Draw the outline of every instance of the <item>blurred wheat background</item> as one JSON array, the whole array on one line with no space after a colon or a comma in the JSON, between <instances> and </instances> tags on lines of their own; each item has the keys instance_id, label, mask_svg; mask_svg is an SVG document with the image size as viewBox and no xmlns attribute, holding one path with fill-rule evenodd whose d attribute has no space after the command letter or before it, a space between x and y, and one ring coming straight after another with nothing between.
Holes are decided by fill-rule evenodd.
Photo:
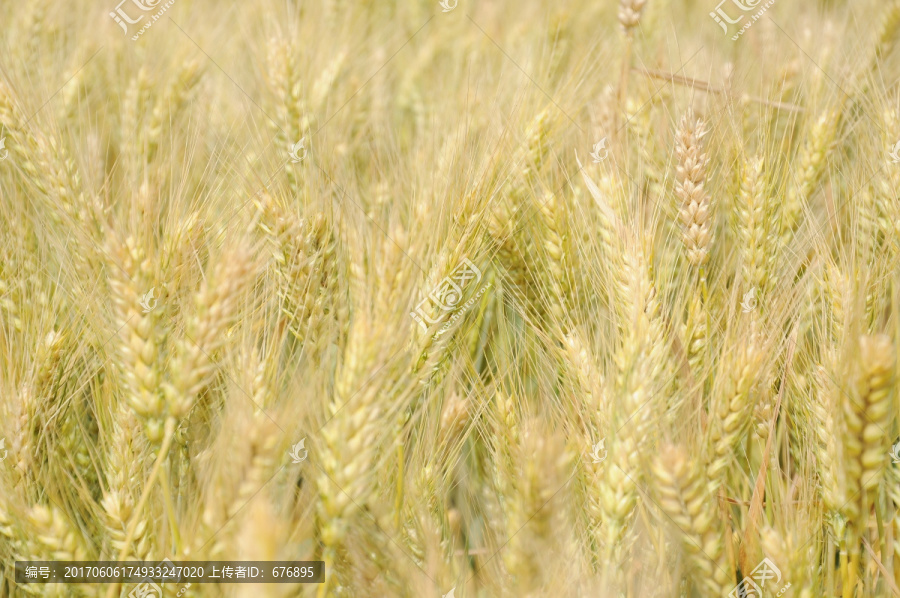
<instances>
[{"instance_id":1,"label":"blurred wheat background","mask_svg":"<svg viewBox=\"0 0 900 598\"><path fill-rule=\"evenodd\" d=\"M573 0L251 1L176 0L136 41L131 38L162 6L119 5L138 24L116 23L114 0L34 0L0 5L0 553L3 596L127 596L133 585L15 584L15 560L324 560L325 581L316 585L167 585L168 596L679 597L757 596L747 577L769 596L900 596L900 482L896 346L900 338L900 73L897 53L900 1L778 0L765 9L712 0ZM463 263L478 271L442 308L432 301ZM778 578L751 575L762 559L778 568Z\"/></svg>"}]
</instances>

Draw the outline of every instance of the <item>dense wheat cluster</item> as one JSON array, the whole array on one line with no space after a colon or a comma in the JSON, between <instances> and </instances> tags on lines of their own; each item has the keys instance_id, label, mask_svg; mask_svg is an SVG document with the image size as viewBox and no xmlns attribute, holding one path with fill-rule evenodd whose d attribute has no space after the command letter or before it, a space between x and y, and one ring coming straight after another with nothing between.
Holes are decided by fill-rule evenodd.
<instances>
[{"instance_id":1,"label":"dense wheat cluster","mask_svg":"<svg viewBox=\"0 0 900 598\"><path fill-rule=\"evenodd\" d=\"M322 584L165 584L166 596L314 597L829 597L900 596L900 400L896 391L900 334L900 34L900 0L868 0L620 0L246 1L33 0L0 5L0 547L2 596L144 596L133 583L16 584L14 561L320 560L326 569Z\"/></svg>"}]
</instances>

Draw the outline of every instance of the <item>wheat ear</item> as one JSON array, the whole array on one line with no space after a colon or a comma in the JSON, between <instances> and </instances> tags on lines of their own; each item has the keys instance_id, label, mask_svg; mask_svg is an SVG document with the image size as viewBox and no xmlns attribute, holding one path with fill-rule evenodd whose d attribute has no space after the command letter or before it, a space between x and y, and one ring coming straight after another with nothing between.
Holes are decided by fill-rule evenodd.
<instances>
[{"instance_id":1,"label":"wheat ear","mask_svg":"<svg viewBox=\"0 0 900 598\"><path fill-rule=\"evenodd\" d=\"M615 555L627 550L634 533L633 524L637 499L637 485L643 478L641 472L650 452L653 440L649 431L667 407L659 392L670 379L666 374L669 365L666 346L657 343L659 328L659 302L651 279L647 262L640 248L632 246L626 255L629 303L633 308L623 343L616 355L617 378L615 384L615 397L611 420L617 427L616 433L609 441L609 460L603 467L603 481L596 490L600 493L602 532L601 541L605 548L607 561L613 564ZM608 573L611 582L620 585L622 572L610 566ZM679 408L677 398L672 407Z\"/></svg>"},{"instance_id":2,"label":"wheat ear","mask_svg":"<svg viewBox=\"0 0 900 598\"><path fill-rule=\"evenodd\" d=\"M333 591L337 581L334 567L343 558L348 534L361 520L356 507L371 496L375 483L375 462L378 431L383 424L384 408L379 399L380 391L378 380L370 380L376 358L376 346L371 340L378 337L372 321L364 311L359 311L354 317L343 359L337 374L333 398L329 405L333 420L322 429L320 458L322 474L317 482L320 498L318 506L321 527L320 536L323 548L322 555L326 565L326 575L318 594L324 596Z\"/></svg>"},{"instance_id":3,"label":"wheat ear","mask_svg":"<svg viewBox=\"0 0 900 598\"><path fill-rule=\"evenodd\" d=\"M845 427L843 442L845 471L849 501L843 509L847 516L849 537L846 544L849 555L849 564L845 578L845 597L850 597L849 593L856 585L859 563L859 541L865 531L866 520L871 506L876 498L876 490L883 477L884 463L888 453L889 441L884 432L889 428L892 417L895 361L891 338L884 334L875 336L862 336L859 341L856 388L849 393L844 393L842 404Z\"/></svg>"},{"instance_id":4,"label":"wheat ear","mask_svg":"<svg viewBox=\"0 0 900 598\"><path fill-rule=\"evenodd\" d=\"M764 296L769 283L771 258L769 221L770 203L767 196L764 161L761 155L745 162L742 172L741 186L737 204L738 222L738 235L741 245L743 281L747 288L756 289L757 298Z\"/></svg>"},{"instance_id":5,"label":"wheat ear","mask_svg":"<svg viewBox=\"0 0 900 598\"><path fill-rule=\"evenodd\" d=\"M896 0L890 0L882 15L874 51L874 55L872 63L872 68L877 68L878 62L882 60L890 54L896 44L898 31L900 31L900 3Z\"/></svg>"},{"instance_id":6,"label":"wheat ear","mask_svg":"<svg viewBox=\"0 0 900 598\"><path fill-rule=\"evenodd\" d=\"M734 583L734 576L724 558L723 537L725 533L717 513L716 499L708 490L707 485L697 468L693 467L684 449L677 446L663 447L652 466L659 506L675 525L675 533L680 539L692 568L692 575L696 584L704 589L708 596L725 596Z\"/></svg>"},{"instance_id":7,"label":"wheat ear","mask_svg":"<svg viewBox=\"0 0 900 598\"><path fill-rule=\"evenodd\" d=\"M709 445L711 452L708 462L706 474L713 494L717 493L719 487L723 484L725 475L733 460L733 451L741 445L752 422L751 416L754 406L752 391L756 383L763 355L757 344L756 339L751 339L748 346L740 352L733 365L726 368L728 381L724 389L713 398L714 406L711 410L709 429Z\"/></svg>"},{"instance_id":8,"label":"wheat ear","mask_svg":"<svg viewBox=\"0 0 900 598\"><path fill-rule=\"evenodd\" d=\"M883 335L863 336L859 342L858 365L859 370L857 386L852 398L844 394L842 404L846 430L844 441L845 458L844 462L849 485L848 494L857 498L848 505L848 520L858 521L875 497L873 491L879 484L883 476L883 466L888 450L889 441L884 431L890 427L894 378L894 350L890 337Z\"/></svg>"},{"instance_id":9,"label":"wheat ear","mask_svg":"<svg viewBox=\"0 0 900 598\"><path fill-rule=\"evenodd\" d=\"M890 155L885 155L885 161L887 165L876 178L876 202L878 209L878 224L881 232L888 244L888 249L892 255L896 255L900 249L900 202L898 191L900 187L900 170L892 167ZM885 109L882 113L882 132L881 139L884 149L892 148L900 138L900 118L894 109Z\"/></svg>"},{"instance_id":10,"label":"wheat ear","mask_svg":"<svg viewBox=\"0 0 900 598\"><path fill-rule=\"evenodd\" d=\"M195 313L186 324L185 338L178 343L177 357L172 366L172 381L164 385L166 393L168 414L177 419L186 415L191 408L198 393L210 382L216 371L216 366L213 357L226 341L225 333L237 315L243 288L251 280L252 268L249 251L246 247L239 247L225 255L215 268L210 279L204 281L194 298Z\"/></svg>"},{"instance_id":11,"label":"wheat ear","mask_svg":"<svg viewBox=\"0 0 900 598\"><path fill-rule=\"evenodd\" d=\"M570 253L567 249L567 234L565 228L564 213L555 193L550 192L542 201L541 210L545 224L543 244L547 258L547 269L550 279L549 283L550 289L550 312L556 322L567 330L568 309L572 305L569 293L569 269Z\"/></svg>"},{"instance_id":12,"label":"wheat ear","mask_svg":"<svg viewBox=\"0 0 900 598\"><path fill-rule=\"evenodd\" d=\"M833 516L844 503L843 495L843 471L840 467L839 438L841 421L838 412L838 404L834 401L833 384L824 366L818 366L815 378L816 399L812 405L813 416L822 424L816 427L816 454L820 487L827 517Z\"/></svg>"},{"instance_id":13,"label":"wheat ear","mask_svg":"<svg viewBox=\"0 0 900 598\"><path fill-rule=\"evenodd\" d=\"M840 123L840 109L832 108L824 111L810 129L808 136L799 153L799 168L789 183L787 197L782 207L781 222L781 240L782 246L787 244L798 225L800 216L821 179L824 172L827 158L836 143L836 138Z\"/></svg>"},{"instance_id":14,"label":"wheat ear","mask_svg":"<svg viewBox=\"0 0 900 598\"><path fill-rule=\"evenodd\" d=\"M562 499L557 495L567 477L571 462L571 455L567 452L559 435L551 435L526 422L520 444L514 448L516 462L525 464L524 470L517 473L514 494L507 503L507 520L510 542L502 554L507 571L513 576L514 583L523 593L532 588L541 587L547 580L546 576L547 564L542 547L550 546L562 539L561 531L566 528L561 509L555 509L550 501Z\"/></svg>"},{"instance_id":15,"label":"wheat ear","mask_svg":"<svg viewBox=\"0 0 900 598\"><path fill-rule=\"evenodd\" d=\"M121 410L115 421L108 459L106 480L107 488L100 502L105 512L105 523L110 547L117 553L125 550L126 560L148 560L152 547L151 522L149 518L139 520L132 545L125 545L126 529L133 513L134 502L131 493L131 488L140 486L140 463L144 450L140 443L140 426L132 412Z\"/></svg>"},{"instance_id":16,"label":"wheat ear","mask_svg":"<svg viewBox=\"0 0 900 598\"><path fill-rule=\"evenodd\" d=\"M183 63L178 69L176 75L166 88L163 94L154 107L149 119L144 140L145 145L146 159L148 163L153 160L159 147L164 127L171 124L184 107L187 101L189 93L199 82L201 74L201 61L193 60Z\"/></svg>"},{"instance_id":17,"label":"wheat ear","mask_svg":"<svg viewBox=\"0 0 900 598\"><path fill-rule=\"evenodd\" d=\"M159 320L160 309L147 309L141 306L142 296L156 288L155 276L150 262L132 236L123 243L116 243L114 239L108 244L107 254L112 258L108 266L110 290L115 308L116 319L114 325L118 331L118 369L127 390L126 401L143 422L148 438L155 443L160 443L164 416L164 403L160 389L159 354L164 337ZM158 307L161 297L145 300L145 306Z\"/></svg>"},{"instance_id":18,"label":"wheat ear","mask_svg":"<svg viewBox=\"0 0 900 598\"><path fill-rule=\"evenodd\" d=\"M675 193L681 202L679 217L682 227L682 236L688 260L693 267L700 268L707 263L712 242L710 197L705 188L706 182L706 171L709 159L703 148L703 139L708 133L702 120L696 119L689 113L683 117L677 134L676 147L677 164Z\"/></svg>"}]
</instances>

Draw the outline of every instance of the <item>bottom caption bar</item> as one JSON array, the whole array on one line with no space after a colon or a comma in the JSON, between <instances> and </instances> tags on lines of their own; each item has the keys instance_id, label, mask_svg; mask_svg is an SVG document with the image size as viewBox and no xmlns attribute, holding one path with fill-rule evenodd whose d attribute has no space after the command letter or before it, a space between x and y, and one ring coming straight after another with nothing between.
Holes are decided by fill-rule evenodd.
<instances>
[{"instance_id":1,"label":"bottom caption bar","mask_svg":"<svg viewBox=\"0 0 900 598\"><path fill-rule=\"evenodd\" d=\"M17 584L44 583L146 583L150 584L175 583L322 583L324 579L324 561L174 561L167 560L160 562L131 561L15 561L15 579Z\"/></svg>"}]
</instances>

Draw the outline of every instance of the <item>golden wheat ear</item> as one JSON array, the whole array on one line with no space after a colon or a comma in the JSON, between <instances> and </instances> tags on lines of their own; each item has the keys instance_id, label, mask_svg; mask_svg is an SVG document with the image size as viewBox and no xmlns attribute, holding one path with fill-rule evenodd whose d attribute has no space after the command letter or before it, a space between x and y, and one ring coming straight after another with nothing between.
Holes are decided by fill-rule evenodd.
<instances>
[{"instance_id":1,"label":"golden wheat ear","mask_svg":"<svg viewBox=\"0 0 900 598\"><path fill-rule=\"evenodd\" d=\"M691 463L684 449L677 446L664 446L652 466L654 485L660 507L674 525L674 533L678 538L691 567L694 583L711 596L724 596L733 586L734 575L724 556L724 527L717 514L717 500L709 491L703 478Z\"/></svg>"},{"instance_id":2,"label":"golden wheat ear","mask_svg":"<svg viewBox=\"0 0 900 598\"><path fill-rule=\"evenodd\" d=\"M211 277L203 282L193 299L194 313L188 321L183 338L178 344L177 356L171 368L171 381L165 384L168 412L171 417L178 418L184 417L190 410L198 394L212 379L216 372L216 363L213 357L228 341L226 334L237 316L242 303L242 293L253 278L254 262L247 246L240 246L224 254L214 268Z\"/></svg>"},{"instance_id":3,"label":"golden wheat ear","mask_svg":"<svg viewBox=\"0 0 900 598\"><path fill-rule=\"evenodd\" d=\"M681 203L678 213L682 231L682 238L687 258L690 264L695 267L702 267L708 262L710 246L712 242L711 213L710 197L706 189L709 158L704 150L703 141L708 132L703 121L689 113L683 116L676 137L676 153L677 159L675 192Z\"/></svg>"}]
</instances>

